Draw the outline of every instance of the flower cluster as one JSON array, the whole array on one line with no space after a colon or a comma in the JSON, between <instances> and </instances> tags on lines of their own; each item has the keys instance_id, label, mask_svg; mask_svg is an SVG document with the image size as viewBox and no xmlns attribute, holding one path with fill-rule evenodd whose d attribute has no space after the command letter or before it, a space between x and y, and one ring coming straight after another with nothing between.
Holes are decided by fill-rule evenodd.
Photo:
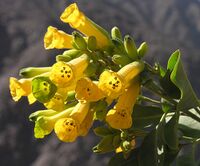
<instances>
[{"instance_id":1,"label":"flower cluster","mask_svg":"<svg viewBox=\"0 0 200 166\"><path fill-rule=\"evenodd\" d=\"M71 142L75 141L77 137L86 135L95 120L103 121L110 130L116 131L116 133L121 132L132 127L132 113L134 105L137 101L141 86L140 79L140 74L144 69L144 64L141 59L146 52L147 46L145 42L141 44L139 48L136 48L134 41L131 36L127 35L123 38L118 28L114 27L111 32L111 36L108 32L85 16L79 9L76 4L72 4L64 10L60 17L61 21L68 24L75 30L72 34L68 34L54 27L49 26L44 37L44 45L45 49L63 49L63 54L56 56L56 61L51 67L30 67L22 69L20 72L21 79L10 77L10 91L14 101L18 101L22 96L26 96L30 104L38 101L44 105L47 109L37 111L31 114L29 118L35 123L34 134L36 138L42 138L54 131L58 138L64 142ZM119 152L119 148L124 151L128 150L121 145L128 144L130 150L135 145L133 136L120 145L121 139L115 147ZM100 151L100 147L96 148Z\"/></svg>"}]
</instances>

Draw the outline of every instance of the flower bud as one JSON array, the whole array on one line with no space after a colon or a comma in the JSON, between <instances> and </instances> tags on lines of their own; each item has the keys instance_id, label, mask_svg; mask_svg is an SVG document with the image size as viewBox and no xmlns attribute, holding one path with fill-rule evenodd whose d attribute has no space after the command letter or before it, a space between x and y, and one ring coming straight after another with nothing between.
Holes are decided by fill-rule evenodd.
<instances>
[{"instance_id":1,"label":"flower bud","mask_svg":"<svg viewBox=\"0 0 200 166\"><path fill-rule=\"evenodd\" d=\"M88 41L88 49L92 51L96 50L97 46L97 41L95 37L93 36L89 36Z\"/></svg>"},{"instance_id":2,"label":"flower bud","mask_svg":"<svg viewBox=\"0 0 200 166\"><path fill-rule=\"evenodd\" d=\"M137 48L133 39L128 35L126 35L124 39L124 43L125 49L128 55L131 59L136 60L138 59L137 50Z\"/></svg>"},{"instance_id":3,"label":"flower bud","mask_svg":"<svg viewBox=\"0 0 200 166\"><path fill-rule=\"evenodd\" d=\"M82 35L77 32L73 32L72 34L73 36L73 41L80 50L87 50L87 44L85 40Z\"/></svg>"},{"instance_id":4,"label":"flower bud","mask_svg":"<svg viewBox=\"0 0 200 166\"><path fill-rule=\"evenodd\" d=\"M144 56L148 50L148 46L146 42L143 42L140 46L137 51L140 58L144 57Z\"/></svg>"},{"instance_id":5,"label":"flower bud","mask_svg":"<svg viewBox=\"0 0 200 166\"><path fill-rule=\"evenodd\" d=\"M131 63L131 59L127 56L125 55L121 55L115 54L115 56L114 54L112 58L113 62L114 62L119 65L124 66L130 63Z\"/></svg>"},{"instance_id":6,"label":"flower bud","mask_svg":"<svg viewBox=\"0 0 200 166\"><path fill-rule=\"evenodd\" d=\"M122 36L120 31L118 27L114 26L116 27L113 27L111 31L111 35L112 39L116 39L117 38L121 40L122 40Z\"/></svg>"}]
</instances>

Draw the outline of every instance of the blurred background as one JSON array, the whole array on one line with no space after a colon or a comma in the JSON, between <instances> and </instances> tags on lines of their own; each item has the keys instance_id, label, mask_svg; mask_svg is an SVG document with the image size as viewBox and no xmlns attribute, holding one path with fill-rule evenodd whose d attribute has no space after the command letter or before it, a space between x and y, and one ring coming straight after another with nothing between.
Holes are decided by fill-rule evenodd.
<instances>
[{"instance_id":1,"label":"blurred background","mask_svg":"<svg viewBox=\"0 0 200 166\"><path fill-rule=\"evenodd\" d=\"M16 103L13 102L10 96L8 88L8 78L11 76L18 77L18 72L20 68L31 66L45 66L52 65L58 51L46 51L43 47L43 36L50 24L69 33L72 31L69 26L63 23L58 19L64 8L74 1L70 0L2 0L0 2L0 166L7 166L88 166L92 165L99 166L104 166L108 161L108 155L102 155L92 154L92 147L98 142L98 138L91 132L87 137L80 138L74 143L62 143L58 141L54 133L42 140L35 140L33 133L33 124L28 121L28 117L31 112L41 109L40 105L36 104L29 106L27 100L23 99ZM200 0L145 0L141 1L137 0L76 0L80 8L91 19L109 31L114 26L118 26L121 30L123 34L127 33L133 35L138 46L142 41L146 41L149 45L150 49L147 55L148 62L159 61L165 66L171 53L178 48L181 50L183 62L195 91L200 98L200 79L199 75L200 67Z\"/></svg>"}]
</instances>

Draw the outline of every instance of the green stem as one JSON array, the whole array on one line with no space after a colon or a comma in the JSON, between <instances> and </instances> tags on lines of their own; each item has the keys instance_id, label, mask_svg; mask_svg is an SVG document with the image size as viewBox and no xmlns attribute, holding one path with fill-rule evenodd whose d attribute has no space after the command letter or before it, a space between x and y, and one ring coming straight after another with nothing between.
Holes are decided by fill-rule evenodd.
<instances>
[{"instance_id":1,"label":"green stem","mask_svg":"<svg viewBox=\"0 0 200 166\"><path fill-rule=\"evenodd\" d=\"M142 100L147 102L151 102L157 104L162 104L162 102L149 98L145 96L140 96L139 95L138 100Z\"/></svg>"}]
</instances>

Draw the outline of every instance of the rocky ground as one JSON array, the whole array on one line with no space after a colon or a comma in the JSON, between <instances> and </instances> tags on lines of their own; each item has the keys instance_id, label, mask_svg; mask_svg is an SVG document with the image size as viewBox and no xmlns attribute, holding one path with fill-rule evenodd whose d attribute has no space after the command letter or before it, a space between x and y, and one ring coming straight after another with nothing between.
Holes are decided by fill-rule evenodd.
<instances>
[{"instance_id":1,"label":"rocky ground","mask_svg":"<svg viewBox=\"0 0 200 166\"><path fill-rule=\"evenodd\" d=\"M11 99L8 89L8 77L13 76L17 77L18 72L20 68L30 66L45 66L53 64L54 58L56 51L46 51L43 47L43 37L48 25L53 25L68 32L72 32L68 25L62 23L59 19L61 13L67 5L73 2L72 0L65 1L60 0L0 0L0 48L0 107L0 165L5 166L66 166L91 166L89 165L101 166L106 165L108 158L106 155L97 155L91 153L91 148L98 141L92 132L87 137L78 139L76 143L67 144L59 142L53 134L42 140L36 140L33 136L33 125L28 120L28 115L34 110L41 108L37 103L29 107L25 99L15 104ZM116 25L121 29L123 34L128 33L134 35L137 44L145 40L149 44L150 48L148 55L148 61L160 60L162 64L166 64L166 61L171 53L179 47L183 55L182 58L192 84L199 97L200 97L200 80L199 75L200 65L200 2L197 0L170 0L166 1L162 0L146 0L142 1L132 0L103 0L99 1L85 0L77 0L80 7L90 18L108 30Z\"/></svg>"}]
</instances>

